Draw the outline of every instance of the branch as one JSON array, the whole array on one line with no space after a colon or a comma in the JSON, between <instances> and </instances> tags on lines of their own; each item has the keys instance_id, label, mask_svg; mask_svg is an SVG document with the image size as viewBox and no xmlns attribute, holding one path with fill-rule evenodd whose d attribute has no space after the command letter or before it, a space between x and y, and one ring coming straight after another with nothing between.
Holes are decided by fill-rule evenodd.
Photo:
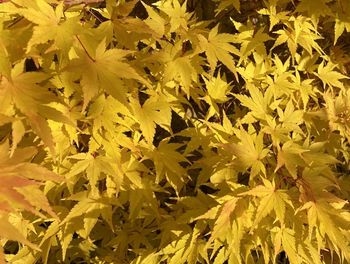
<instances>
[{"instance_id":1,"label":"branch","mask_svg":"<svg viewBox=\"0 0 350 264\"><path fill-rule=\"evenodd\" d=\"M87 4L92 4L104 2L106 0L64 0L64 3L67 5L71 5L84 4L89 5Z\"/></svg>"},{"instance_id":2,"label":"branch","mask_svg":"<svg viewBox=\"0 0 350 264\"><path fill-rule=\"evenodd\" d=\"M67 5L71 5L84 4L89 5L87 4L92 4L104 2L106 0L64 0L64 4ZM11 0L0 0L0 4L3 3L8 2Z\"/></svg>"}]
</instances>

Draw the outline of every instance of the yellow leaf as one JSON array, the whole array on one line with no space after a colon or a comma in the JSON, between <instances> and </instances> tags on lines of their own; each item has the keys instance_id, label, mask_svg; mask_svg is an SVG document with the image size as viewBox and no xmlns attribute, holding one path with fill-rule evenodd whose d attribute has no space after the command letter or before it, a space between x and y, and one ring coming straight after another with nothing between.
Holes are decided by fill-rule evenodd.
<instances>
[{"instance_id":1,"label":"yellow leaf","mask_svg":"<svg viewBox=\"0 0 350 264\"><path fill-rule=\"evenodd\" d=\"M17 241L26 245L38 251L41 251L39 247L36 245L28 241L13 225L9 222L7 217L1 214L0 215L0 236L1 238L5 238L11 240Z\"/></svg>"},{"instance_id":2,"label":"yellow leaf","mask_svg":"<svg viewBox=\"0 0 350 264\"><path fill-rule=\"evenodd\" d=\"M232 54L236 54L234 55L240 56L239 50L234 46L230 43L236 43L237 41L234 35L226 33L218 33L218 25L212 29L209 34L207 38L200 34L198 35L200 47L201 47L201 51L205 52L210 67L212 71L214 71L218 62L221 61L231 72L236 73L236 68L234 60Z\"/></svg>"},{"instance_id":3,"label":"yellow leaf","mask_svg":"<svg viewBox=\"0 0 350 264\"><path fill-rule=\"evenodd\" d=\"M47 121L43 116L41 112L44 109L52 109L49 107L43 105L56 100L54 96L46 89L39 84L49 77L47 75L39 72L27 72L23 73L23 67L22 63L16 64L11 73L11 78L2 78L0 85L6 94L10 95L15 105L23 114L27 116L31 124L32 128L43 141L49 149L54 157L55 153L54 144L52 137L52 133Z\"/></svg>"},{"instance_id":4,"label":"yellow leaf","mask_svg":"<svg viewBox=\"0 0 350 264\"><path fill-rule=\"evenodd\" d=\"M150 84L135 71L128 63L124 62L126 56L133 52L119 49L110 49L106 50L106 41L104 38L98 45L95 50L89 52L87 51L85 42L81 41L82 49L77 49L76 51L80 57L72 60L68 70L73 71L78 71L81 75L81 83L84 94L84 102L82 111L84 111L91 99L97 95L102 88L122 103L127 105L126 94L127 92L124 86L120 84L120 78L129 79L135 79L150 87Z\"/></svg>"},{"instance_id":5,"label":"yellow leaf","mask_svg":"<svg viewBox=\"0 0 350 264\"><path fill-rule=\"evenodd\" d=\"M255 219L252 228L259 224L260 221L274 210L279 221L283 224L284 222L286 206L285 203L291 204L291 200L287 193L283 190L277 190L274 182L270 182L267 180L263 180L264 185L259 185L249 191L240 194L240 196L245 195L249 195L259 197L261 197L256 213Z\"/></svg>"},{"instance_id":6,"label":"yellow leaf","mask_svg":"<svg viewBox=\"0 0 350 264\"><path fill-rule=\"evenodd\" d=\"M12 146L10 154L10 158L12 156L18 144L21 140L23 137L25 133L25 128L22 121L21 120L17 120L12 123Z\"/></svg>"},{"instance_id":7,"label":"yellow leaf","mask_svg":"<svg viewBox=\"0 0 350 264\"><path fill-rule=\"evenodd\" d=\"M316 74L321 80L325 89L326 85L330 86L331 87L344 88L344 87L343 83L339 80L344 79L348 79L350 78L334 70L334 68L337 66L329 62L325 67L323 62L319 64L318 70Z\"/></svg>"},{"instance_id":8,"label":"yellow leaf","mask_svg":"<svg viewBox=\"0 0 350 264\"><path fill-rule=\"evenodd\" d=\"M238 11L240 11L240 0L216 0L214 1L219 2L219 6L217 7L216 12L217 14L223 11L229 7L232 6Z\"/></svg>"},{"instance_id":9,"label":"yellow leaf","mask_svg":"<svg viewBox=\"0 0 350 264\"><path fill-rule=\"evenodd\" d=\"M164 35L165 31L165 22L163 18L151 7L142 2L148 14L148 18L143 21L155 32L157 37L161 37Z\"/></svg>"},{"instance_id":10,"label":"yellow leaf","mask_svg":"<svg viewBox=\"0 0 350 264\"><path fill-rule=\"evenodd\" d=\"M50 40L54 40L54 45L65 52L68 52L71 47L73 42L73 36L79 32L79 17L68 18L61 23L61 19L63 16L63 2L59 3L55 9L44 0L36 0L31 3L25 3L20 6L24 7L19 10L19 11L25 18L37 25L33 29L33 34L27 45L27 50L30 51L34 45L43 44Z\"/></svg>"},{"instance_id":11,"label":"yellow leaf","mask_svg":"<svg viewBox=\"0 0 350 264\"><path fill-rule=\"evenodd\" d=\"M276 172L283 166L285 166L288 171L295 179L298 177L297 172L297 166L302 166L305 164L302 158L301 154L306 153L304 152L310 151L300 146L292 142L293 141L288 141L283 145L282 149L278 149L277 163L277 167L276 165L275 172Z\"/></svg>"},{"instance_id":12,"label":"yellow leaf","mask_svg":"<svg viewBox=\"0 0 350 264\"><path fill-rule=\"evenodd\" d=\"M295 231L291 229L287 228L283 228L282 231L282 235L281 237L283 249L286 251L288 258L292 264L302 263L303 259L299 254L297 248L295 238Z\"/></svg>"},{"instance_id":13,"label":"yellow leaf","mask_svg":"<svg viewBox=\"0 0 350 264\"><path fill-rule=\"evenodd\" d=\"M335 33L334 40L334 45L336 44L339 38L344 32L345 30L348 32L350 32L350 21L348 20L350 13L350 5L348 1L337 1L337 6L338 10L342 10L340 12L336 12L335 24L334 33Z\"/></svg>"},{"instance_id":14,"label":"yellow leaf","mask_svg":"<svg viewBox=\"0 0 350 264\"><path fill-rule=\"evenodd\" d=\"M157 124L168 130L170 129L171 117L171 109L164 96L154 96L146 101L141 107L139 103L136 99L131 101L131 106L133 110L133 113L140 125L140 128L146 140L149 144L153 144L153 140L155 132L156 124Z\"/></svg>"},{"instance_id":15,"label":"yellow leaf","mask_svg":"<svg viewBox=\"0 0 350 264\"><path fill-rule=\"evenodd\" d=\"M191 18L191 14L186 12L186 2L183 2L182 6L179 1L175 0L177 1L160 1L156 3L156 5L160 10L168 15L170 19L170 32L174 32L178 30L188 30L188 22Z\"/></svg>"},{"instance_id":16,"label":"yellow leaf","mask_svg":"<svg viewBox=\"0 0 350 264\"><path fill-rule=\"evenodd\" d=\"M231 88L229 84L225 81L219 77L213 77L209 80L207 80L204 76L203 78L205 82L208 93L209 96L216 101L220 103L222 103L228 100L228 99L227 95Z\"/></svg>"},{"instance_id":17,"label":"yellow leaf","mask_svg":"<svg viewBox=\"0 0 350 264\"><path fill-rule=\"evenodd\" d=\"M264 8L259 10L258 13L264 15L268 15L270 20L269 31L272 31L273 27L279 23L281 21L288 20L289 16L288 18L289 11L287 11L277 12L276 4L271 4L271 1L269 1L270 6L269 4L268 8Z\"/></svg>"},{"instance_id":18,"label":"yellow leaf","mask_svg":"<svg viewBox=\"0 0 350 264\"><path fill-rule=\"evenodd\" d=\"M236 98L240 100L243 105L249 108L252 112L252 114L255 118L260 119L266 119L270 111L271 111L269 106L272 102L272 90L270 89L265 92L265 94L262 93L258 88L253 85L247 84L247 87L249 91L251 96L249 97L245 95L235 94L234 95Z\"/></svg>"},{"instance_id":19,"label":"yellow leaf","mask_svg":"<svg viewBox=\"0 0 350 264\"><path fill-rule=\"evenodd\" d=\"M240 141L238 144L234 143L229 144L225 144L223 147L233 154L237 158L233 162L236 167L242 171L244 171L252 167L251 174L251 178L255 177L261 170L265 174L265 167L261 160L265 158L268 153L268 149L264 149L262 138L263 140L263 134L261 133L257 136L248 134L245 130L239 130L240 133L238 134Z\"/></svg>"},{"instance_id":20,"label":"yellow leaf","mask_svg":"<svg viewBox=\"0 0 350 264\"><path fill-rule=\"evenodd\" d=\"M194 68L192 64L191 57L189 56L185 56L183 57L179 57L171 59L168 61L164 72L164 82L168 82L172 80L178 81L182 86L187 96L190 96L190 89L192 82L197 80L197 72L195 68Z\"/></svg>"},{"instance_id":21,"label":"yellow leaf","mask_svg":"<svg viewBox=\"0 0 350 264\"><path fill-rule=\"evenodd\" d=\"M186 174L186 170L179 164L182 162L188 162L188 160L180 153L176 150L179 148L179 144L169 144L167 140L162 140L159 145L158 148L153 150L148 153L148 156L152 158L154 162L156 171L156 182L159 183L165 176L172 185L178 194L181 189L184 183L184 179L187 175Z\"/></svg>"},{"instance_id":22,"label":"yellow leaf","mask_svg":"<svg viewBox=\"0 0 350 264\"><path fill-rule=\"evenodd\" d=\"M328 0L316 0L310 1L306 0L302 0L297 6L296 11L299 12L306 12L310 15L313 20L314 24L318 24L318 19L322 16L331 16L332 12L330 8L327 4Z\"/></svg>"}]
</instances>

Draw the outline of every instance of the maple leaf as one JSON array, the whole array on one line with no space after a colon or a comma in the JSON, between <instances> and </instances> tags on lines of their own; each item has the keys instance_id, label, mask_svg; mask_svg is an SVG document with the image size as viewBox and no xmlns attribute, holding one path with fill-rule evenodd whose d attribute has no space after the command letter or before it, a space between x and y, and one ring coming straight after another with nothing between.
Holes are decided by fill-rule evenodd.
<instances>
[{"instance_id":1,"label":"maple leaf","mask_svg":"<svg viewBox=\"0 0 350 264\"><path fill-rule=\"evenodd\" d=\"M291 205L292 204L291 200L289 196L285 190L277 190L274 181L271 182L263 178L264 185L259 185L255 187L249 191L238 194L241 196L244 195L248 195L255 196L261 198L259 202L259 206L257 208L256 215L253 223L251 228L253 228L265 217L270 214L272 210L274 210L278 219L282 224L284 223L286 207L286 203Z\"/></svg>"},{"instance_id":2,"label":"maple leaf","mask_svg":"<svg viewBox=\"0 0 350 264\"><path fill-rule=\"evenodd\" d=\"M284 21L288 20L289 16L288 17L289 11L287 11L277 12L276 4L271 4L270 0L268 8L264 8L259 10L258 13L264 15L268 15L270 20L269 30L271 31L275 25L276 25L282 21Z\"/></svg>"},{"instance_id":3,"label":"maple leaf","mask_svg":"<svg viewBox=\"0 0 350 264\"><path fill-rule=\"evenodd\" d=\"M153 140L155 133L156 124L160 125L167 130L169 130L171 121L171 109L169 105L166 100L165 96L158 96L158 99L156 96L149 99L141 106L136 100L132 100L131 105L133 112L134 116L139 123L140 124L140 128L146 140L149 144L153 144Z\"/></svg>"},{"instance_id":4,"label":"maple leaf","mask_svg":"<svg viewBox=\"0 0 350 264\"><path fill-rule=\"evenodd\" d=\"M157 37L161 37L164 35L165 31L165 20L151 7L142 2L148 14L148 16L146 20L143 21L155 32Z\"/></svg>"},{"instance_id":5,"label":"maple leaf","mask_svg":"<svg viewBox=\"0 0 350 264\"><path fill-rule=\"evenodd\" d=\"M342 79L346 79L350 78L336 71L333 69L337 66L329 62L325 67L324 62L323 62L319 64L317 73L315 73L321 80L325 89L326 85L330 86L331 87L344 88L343 84L340 80Z\"/></svg>"},{"instance_id":6,"label":"maple leaf","mask_svg":"<svg viewBox=\"0 0 350 264\"><path fill-rule=\"evenodd\" d=\"M249 91L250 95L250 97L246 96L247 95L234 94L235 97L240 100L242 104L250 109L253 116L258 119L266 119L270 111L270 107L272 104L272 98L273 94L271 89L269 89L263 94L255 85L247 84L247 87Z\"/></svg>"},{"instance_id":7,"label":"maple leaf","mask_svg":"<svg viewBox=\"0 0 350 264\"><path fill-rule=\"evenodd\" d=\"M216 0L215 1L220 3L216 9L216 14L217 14L223 11L229 7L232 6L238 11L240 11L240 0Z\"/></svg>"},{"instance_id":8,"label":"maple leaf","mask_svg":"<svg viewBox=\"0 0 350 264\"><path fill-rule=\"evenodd\" d=\"M179 57L175 59L168 62L167 65L166 69L164 73L166 77L164 79L165 81L172 80L176 80L183 85L184 90L188 96L189 94L190 96L190 88L192 81L197 79L196 69L192 66L190 55L185 57Z\"/></svg>"},{"instance_id":9,"label":"maple leaf","mask_svg":"<svg viewBox=\"0 0 350 264\"><path fill-rule=\"evenodd\" d=\"M307 210L308 216L308 220L311 227L315 226L317 220L319 220L320 230L321 235L324 236L326 234L335 247L340 249L346 258L349 258L350 254L350 249L347 240L346 235L340 230L347 230L346 234L349 235L350 218L348 216L340 214L329 204L329 201L320 198L317 202L308 202L299 210Z\"/></svg>"},{"instance_id":10,"label":"maple leaf","mask_svg":"<svg viewBox=\"0 0 350 264\"><path fill-rule=\"evenodd\" d=\"M2 158L0 164L1 172L1 180L3 183L1 186L1 203L3 208L7 208L6 211L12 208L11 210L15 210L15 208L19 208L27 210L44 218L46 217L35 208L43 209L54 217L57 217L49 205L45 196L38 187L40 181L50 180L58 182L62 181L62 177L51 171L34 163L22 162L20 158L30 158L22 155L34 155L33 150L27 149L18 150L13 154L11 158L8 156L10 153L8 143L7 141L0 146L0 154Z\"/></svg>"},{"instance_id":11,"label":"maple leaf","mask_svg":"<svg viewBox=\"0 0 350 264\"><path fill-rule=\"evenodd\" d=\"M22 73L23 64L19 62L13 69L11 73L11 78L2 78L0 85L0 88L2 88L3 96L10 96L16 106L23 114L27 116L33 128L43 141L49 148L52 154L55 153L53 140L51 130L45 117L49 113L50 117L54 118L59 118L64 115L57 110L45 105L56 100L56 99L46 88L39 85L42 82L48 78L48 76L42 73L36 72L30 72Z\"/></svg>"},{"instance_id":12,"label":"maple leaf","mask_svg":"<svg viewBox=\"0 0 350 264\"><path fill-rule=\"evenodd\" d=\"M313 49L317 51L320 55L324 53L322 49L316 41L323 38L320 35L317 31L314 25L311 24L309 19L302 16L292 17L290 21L286 22L287 29L278 30L273 32L279 35L277 38L273 47L274 48L284 43L287 43L288 48L293 58L297 55L297 48L299 44L302 47L311 55Z\"/></svg>"},{"instance_id":13,"label":"maple leaf","mask_svg":"<svg viewBox=\"0 0 350 264\"><path fill-rule=\"evenodd\" d=\"M302 110L295 110L292 102L290 101L289 101L286 106L283 112L282 112L281 108L277 107L277 110L279 117L280 122L283 122L283 127L285 127L291 130L302 132L298 125L302 123L303 121L303 114L304 114Z\"/></svg>"},{"instance_id":14,"label":"maple leaf","mask_svg":"<svg viewBox=\"0 0 350 264\"><path fill-rule=\"evenodd\" d=\"M328 16L332 15L332 12L330 8L326 3L330 1L324 0L318 0L312 1L302 0L297 6L296 11L299 12L305 12L309 13L314 23L317 24L320 17L323 16Z\"/></svg>"},{"instance_id":15,"label":"maple leaf","mask_svg":"<svg viewBox=\"0 0 350 264\"><path fill-rule=\"evenodd\" d=\"M275 171L275 172L279 170L282 166L285 166L288 171L295 179L298 177L297 172L297 166L303 166L304 162L301 156L301 155L310 150L308 150L297 144L293 143L293 141L288 141L283 145L282 149L279 149L278 154L277 161L277 165Z\"/></svg>"},{"instance_id":16,"label":"maple leaf","mask_svg":"<svg viewBox=\"0 0 350 264\"><path fill-rule=\"evenodd\" d=\"M335 97L330 93L324 93L324 97L326 109L325 108L331 131L338 130L346 137L350 140L350 130L349 132L348 122L350 118L349 105L350 94L349 91L345 91Z\"/></svg>"},{"instance_id":17,"label":"maple leaf","mask_svg":"<svg viewBox=\"0 0 350 264\"><path fill-rule=\"evenodd\" d=\"M240 50L239 51L239 55L240 59L237 64L241 64L254 50L257 50L262 55L266 52L265 49L264 42L265 42L271 39L268 34L264 33L264 28L259 29L256 33L254 27L251 22L246 26L240 23L233 20L231 20L236 28L239 32L239 33L236 38L236 42L241 44Z\"/></svg>"},{"instance_id":18,"label":"maple leaf","mask_svg":"<svg viewBox=\"0 0 350 264\"><path fill-rule=\"evenodd\" d=\"M223 33L218 33L218 24L209 33L208 38L207 38L200 34L198 34L199 44L200 48L200 52L205 52L210 67L212 71L216 68L218 61L221 61L228 69L234 73L236 72L236 68L235 63L233 57L231 53L238 56L241 54L237 48L230 43L236 43L237 41L236 37L231 34Z\"/></svg>"},{"instance_id":19,"label":"maple leaf","mask_svg":"<svg viewBox=\"0 0 350 264\"><path fill-rule=\"evenodd\" d=\"M188 22L191 18L191 14L186 12L186 2L185 2L181 5L179 1L175 0L170 0L172 1L160 1L155 4L160 10L169 16L170 20L170 32L175 32L180 29L187 31L188 29Z\"/></svg>"},{"instance_id":20,"label":"maple leaf","mask_svg":"<svg viewBox=\"0 0 350 264\"><path fill-rule=\"evenodd\" d=\"M5 239L14 240L24 244L36 250L40 251L39 247L29 242L8 220L8 213L15 212L18 210L26 210L43 218L47 218L39 210L43 210L50 214L54 218L58 219L57 215L51 208L45 195L40 189L40 182L49 180L58 182L62 182L63 178L55 173L45 168L33 163L29 163L24 161L34 155L35 153L32 148L22 149L18 149L13 153L12 157L9 157L10 151L8 142L6 141L0 145L0 167L1 173L0 177L1 181L0 192L0 237Z\"/></svg>"},{"instance_id":21,"label":"maple leaf","mask_svg":"<svg viewBox=\"0 0 350 264\"><path fill-rule=\"evenodd\" d=\"M285 250L288 256L288 257L292 263L300 263L303 259L301 255L298 250L295 237L295 231L292 229L286 228L284 228L280 231L282 232L281 237L283 249Z\"/></svg>"},{"instance_id":22,"label":"maple leaf","mask_svg":"<svg viewBox=\"0 0 350 264\"><path fill-rule=\"evenodd\" d=\"M35 115L39 110L39 106L40 102L44 103L48 103L50 98L52 99L52 95L44 88L38 85L38 84L42 82L48 78L48 76L42 73L36 72L29 72L23 73L22 70L23 64L19 63L12 70L10 78L2 78L0 85L4 92L9 94L12 98L17 108L21 110L22 113L29 115Z\"/></svg>"},{"instance_id":23,"label":"maple leaf","mask_svg":"<svg viewBox=\"0 0 350 264\"><path fill-rule=\"evenodd\" d=\"M261 132L258 136L248 134L245 130L239 130L238 136L240 140L238 144L236 143L226 144L222 146L226 149L237 158L233 161L234 166L238 169L242 171L246 170L251 167L250 177L253 178L261 171L265 174L266 170L264 165L261 160L265 158L270 150L264 148L263 141L263 135Z\"/></svg>"},{"instance_id":24,"label":"maple leaf","mask_svg":"<svg viewBox=\"0 0 350 264\"><path fill-rule=\"evenodd\" d=\"M132 53L133 52L119 49L112 49L106 50L106 41L104 38L98 45L93 54L90 54L88 50L86 50L84 45L81 40L79 40L82 45L82 49L75 49L79 57L72 60L70 65L66 70L73 71L79 70L78 71L81 75L81 81L80 81L84 95L84 102L82 110L83 112L93 97L94 97L99 93L100 89L105 89L110 94L122 103L127 104L126 97L127 92L119 80L122 78L129 79L136 79L150 87L150 84L137 73L129 64L124 62L124 57Z\"/></svg>"},{"instance_id":25,"label":"maple leaf","mask_svg":"<svg viewBox=\"0 0 350 264\"><path fill-rule=\"evenodd\" d=\"M219 77L213 77L209 80L207 80L204 76L203 78L205 82L209 97L214 100L219 102L222 103L228 100L229 98L227 97L228 91L229 93L230 88L229 84Z\"/></svg>"},{"instance_id":26,"label":"maple leaf","mask_svg":"<svg viewBox=\"0 0 350 264\"><path fill-rule=\"evenodd\" d=\"M65 260L68 247L73 239L73 235L76 231L81 237L87 238L92 229L95 225L100 215L113 229L111 220L112 206L122 206L115 198L109 198L84 191L75 194L65 199L67 200L74 201L79 201L71 209L70 211L66 212L65 218L60 222L54 221L50 226L47 232L40 243L41 247L51 236L57 235L62 243L62 256ZM83 221L73 221L79 218ZM61 227L64 232L59 232Z\"/></svg>"},{"instance_id":27,"label":"maple leaf","mask_svg":"<svg viewBox=\"0 0 350 264\"><path fill-rule=\"evenodd\" d=\"M67 53L72 46L73 40L73 36L79 32L79 18L77 17L68 18L61 23L61 19L64 17L63 13L64 3L62 2L58 4L55 10L45 0L36 0L31 2L15 1L14 2L25 8L21 8L17 11L30 21L37 25L33 28L33 34L27 46L27 51L30 51L34 45L43 44L50 40L54 40L55 49L56 48L60 49Z\"/></svg>"},{"instance_id":28,"label":"maple leaf","mask_svg":"<svg viewBox=\"0 0 350 264\"><path fill-rule=\"evenodd\" d=\"M77 159L78 161L71 168L69 172L66 176L69 183L68 187L73 193L73 187L78 180L78 175L83 172L86 172L87 178L90 184L91 192L94 193L99 193L96 185L101 178L102 178L101 174L102 172L113 177L117 177L118 172L120 172L119 168L117 164L112 162L112 159L105 156L101 156L95 157L90 154L86 154L80 153L76 155L70 156L71 159Z\"/></svg>"},{"instance_id":29,"label":"maple leaf","mask_svg":"<svg viewBox=\"0 0 350 264\"><path fill-rule=\"evenodd\" d=\"M228 95L231 88L229 84L226 81L219 77L211 77L209 80L202 76L206 85L208 95L207 95L203 98L210 106L206 119L209 119L212 115L220 113L218 104L216 103L223 103L229 100L230 99L226 96Z\"/></svg>"},{"instance_id":30,"label":"maple leaf","mask_svg":"<svg viewBox=\"0 0 350 264\"><path fill-rule=\"evenodd\" d=\"M215 222L213 231L209 240L208 243L209 244L215 239L226 233L231 223L231 215L235 209L239 198L233 197L227 201L223 204L219 214Z\"/></svg>"},{"instance_id":31,"label":"maple leaf","mask_svg":"<svg viewBox=\"0 0 350 264\"><path fill-rule=\"evenodd\" d=\"M336 2L337 6L336 4L337 11L335 14L335 18L334 37L334 45L336 44L339 38L344 32L345 30L350 33L350 21L349 17L350 13L350 5L348 1L341 0Z\"/></svg>"},{"instance_id":32,"label":"maple leaf","mask_svg":"<svg viewBox=\"0 0 350 264\"><path fill-rule=\"evenodd\" d=\"M151 152L149 152L147 156L151 157L154 160L156 172L156 182L160 182L165 176L168 180L172 187L179 193L184 184L184 180L186 176L186 170L179 164L182 162L187 162L189 161L176 150L180 147L179 144L167 144L168 140L163 140L155 150Z\"/></svg>"},{"instance_id":33,"label":"maple leaf","mask_svg":"<svg viewBox=\"0 0 350 264\"><path fill-rule=\"evenodd\" d=\"M9 221L8 217L7 216L0 213L0 237L3 238L10 240L17 241L34 249L40 252L40 248L36 245L30 242L22 235L20 231L15 228ZM0 253L0 264L2 260L3 259ZM2 247L0 245L0 247L2 251Z\"/></svg>"},{"instance_id":34,"label":"maple leaf","mask_svg":"<svg viewBox=\"0 0 350 264\"><path fill-rule=\"evenodd\" d=\"M196 57L192 54L186 55L182 54L182 42L178 41L173 45L169 43L164 43L163 50L154 56L154 59L159 60L165 65L164 70L162 75L164 83L171 87L175 85L169 85L170 81L174 81L181 85L188 98L191 94L191 85L193 82L197 82L198 78L199 66L195 67L199 62Z\"/></svg>"}]
</instances>

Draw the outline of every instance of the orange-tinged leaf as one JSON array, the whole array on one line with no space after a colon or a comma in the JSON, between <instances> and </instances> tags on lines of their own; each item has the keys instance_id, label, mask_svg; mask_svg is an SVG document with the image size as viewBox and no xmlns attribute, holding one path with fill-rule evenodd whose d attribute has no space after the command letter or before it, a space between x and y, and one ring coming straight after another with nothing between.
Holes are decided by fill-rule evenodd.
<instances>
[{"instance_id":1,"label":"orange-tinged leaf","mask_svg":"<svg viewBox=\"0 0 350 264\"><path fill-rule=\"evenodd\" d=\"M234 197L224 203L217 219L215 222L213 231L210 238L208 242L209 244L215 239L219 237L229 230L231 223L231 215L235 209L237 204L237 201L240 199Z\"/></svg>"},{"instance_id":2,"label":"orange-tinged leaf","mask_svg":"<svg viewBox=\"0 0 350 264\"><path fill-rule=\"evenodd\" d=\"M26 186L19 188L21 189L17 189L18 192L22 194L29 203L36 208L41 209L45 211L51 215L53 217L58 219L58 217L49 204L49 203L44 193L36 187L34 186L28 185L30 186Z\"/></svg>"},{"instance_id":3,"label":"orange-tinged leaf","mask_svg":"<svg viewBox=\"0 0 350 264\"><path fill-rule=\"evenodd\" d=\"M16 164L13 168L13 172L14 171L23 177L30 179L32 179L38 181L46 181L50 180L56 182L61 182L65 179L62 176L44 167L34 163L21 163L17 165Z\"/></svg>"},{"instance_id":4,"label":"orange-tinged leaf","mask_svg":"<svg viewBox=\"0 0 350 264\"><path fill-rule=\"evenodd\" d=\"M0 157L2 157L0 164L1 173L0 177L1 181L0 190L1 188L0 197L0 210L8 212L14 211L19 209L29 211L43 218L46 218L39 210L43 210L55 217L57 217L50 207L46 197L40 189L41 182L47 181L49 180L57 182L61 182L64 178L43 167L33 163L25 162L23 160L30 158L34 153L24 149L17 149L10 159L9 155L10 153L8 142L5 143L1 144L0 153Z\"/></svg>"}]
</instances>

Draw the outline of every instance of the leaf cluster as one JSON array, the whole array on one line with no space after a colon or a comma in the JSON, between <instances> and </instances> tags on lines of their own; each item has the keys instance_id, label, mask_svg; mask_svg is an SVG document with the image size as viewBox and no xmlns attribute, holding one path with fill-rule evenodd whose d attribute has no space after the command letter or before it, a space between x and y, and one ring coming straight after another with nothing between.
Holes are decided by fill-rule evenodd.
<instances>
[{"instance_id":1,"label":"leaf cluster","mask_svg":"<svg viewBox=\"0 0 350 264\"><path fill-rule=\"evenodd\" d=\"M264 0L162 0L158 1L96 0L75 1L51 0L0 0L0 263L26 264L43 263L130 263L135 264L258 263L325 264L350 262L350 84L349 80L350 62L350 4L348 0Z\"/></svg>"}]
</instances>

